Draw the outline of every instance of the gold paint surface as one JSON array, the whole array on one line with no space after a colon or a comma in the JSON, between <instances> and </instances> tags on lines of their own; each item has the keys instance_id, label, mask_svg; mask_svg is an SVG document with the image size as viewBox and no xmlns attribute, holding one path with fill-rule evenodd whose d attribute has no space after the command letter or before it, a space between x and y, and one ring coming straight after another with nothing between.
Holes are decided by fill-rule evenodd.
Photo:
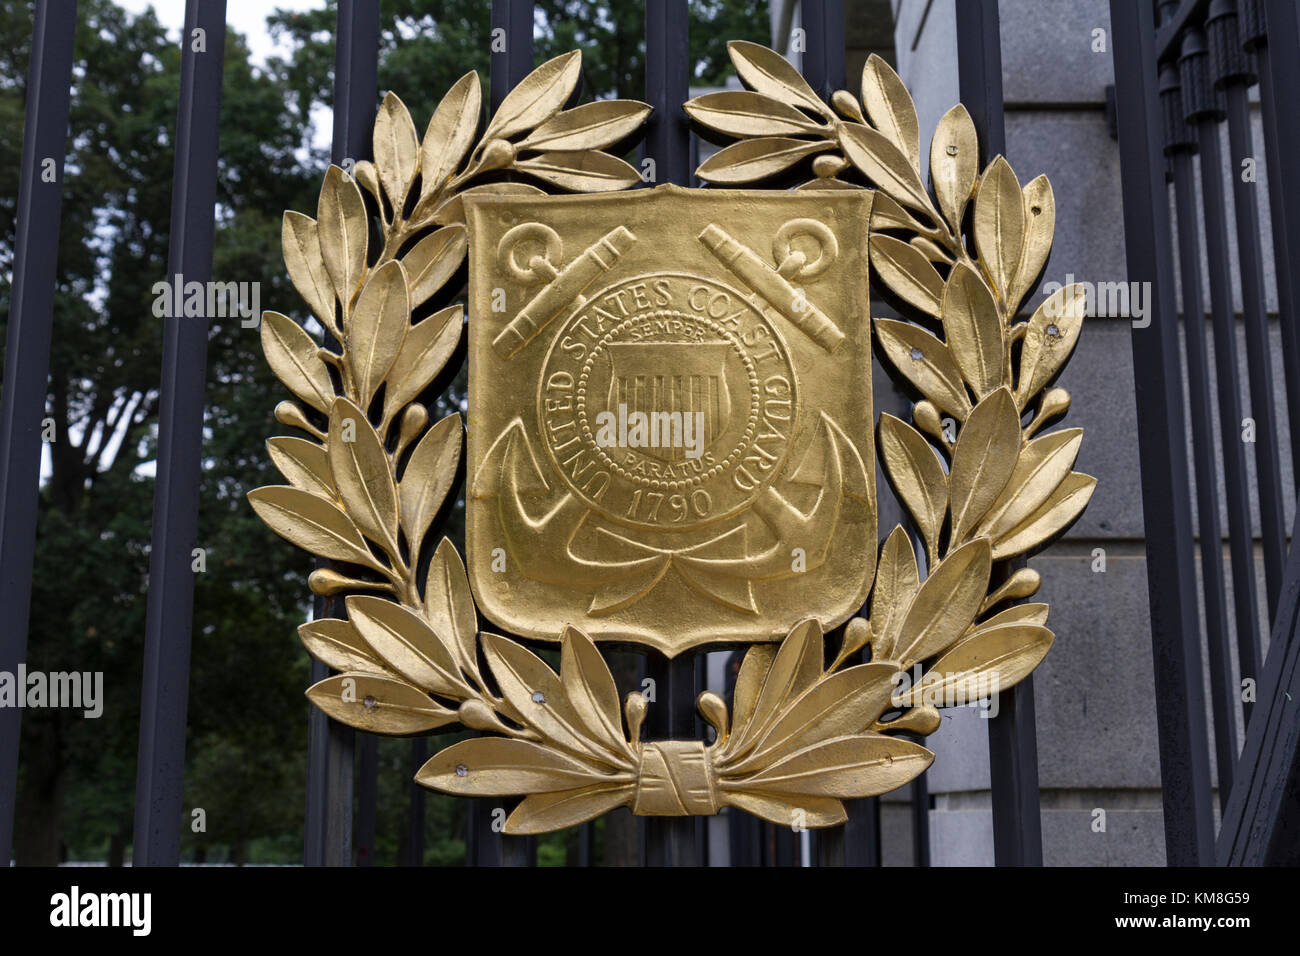
<instances>
[{"instance_id":1,"label":"gold paint surface","mask_svg":"<svg viewBox=\"0 0 1300 956\"><path fill-rule=\"evenodd\" d=\"M866 598L874 567L875 506L867 247L872 195L687 190L670 185L618 195L465 197L470 246L467 570L480 610L500 627L525 636L555 640L568 623L597 639L644 643L671 655L705 643L778 640L810 613L830 627L846 619ZM638 435L636 414L665 434Z\"/></svg>"}]
</instances>

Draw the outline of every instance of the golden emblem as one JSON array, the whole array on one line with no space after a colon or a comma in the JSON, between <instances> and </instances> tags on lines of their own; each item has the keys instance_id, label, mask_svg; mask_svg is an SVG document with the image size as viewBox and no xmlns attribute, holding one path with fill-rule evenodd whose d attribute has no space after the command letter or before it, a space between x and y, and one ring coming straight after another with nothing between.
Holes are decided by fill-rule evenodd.
<instances>
[{"instance_id":1,"label":"golden emblem","mask_svg":"<svg viewBox=\"0 0 1300 956\"><path fill-rule=\"evenodd\" d=\"M670 655L707 642L778 640L813 610L830 627L860 608L870 585L875 553L857 544L875 536L873 451L870 406L870 334L864 281L871 194L861 190L832 203L825 194L697 190L666 186L617 195L477 198L466 201L470 243L470 370L466 564L479 609L512 634L553 640L571 623L595 638L646 643ZM766 248L751 249L736 236L773 236Z\"/></svg>"},{"instance_id":2,"label":"golden emblem","mask_svg":"<svg viewBox=\"0 0 1300 956\"><path fill-rule=\"evenodd\" d=\"M704 161L697 174L716 185L752 185L812 159L813 178L794 191L649 189L602 197L640 183L635 169L602 149L627 138L649 113L644 103L605 100L563 111L581 72L577 52L544 63L507 97L480 135L479 78L467 73L442 100L421 140L401 102L390 93L376 118L373 161L327 172L315 218L286 212L283 249L290 277L338 352L283 314L266 312L261 333L269 363L298 401L278 405L276 419L310 436L272 438L267 448L289 484L250 491L250 503L278 534L335 564L312 574L309 585L347 612L300 627L306 649L338 672L307 693L331 717L371 733L418 735L456 724L486 733L442 750L416 776L422 784L454 794L524 796L505 824L511 834L567 827L625 804L643 815L711 814L728 805L777 822L827 827L845 821L844 801L900 787L928 767L934 754L906 737L935 731L941 706L968 703L1010 687L1035 668L1052 643L1045 604L1010 604L1038 591L1039 575L1023 567L990 590L993 562L1027 554L1062 533L1085 508L1096 480L1073 471L1082 431L1039 432L1070 406L1065 390L1050 386L1078 341L1086 300L1074 285L1052 295L1025 321L1016 314L1042 273L1055 231L1052 190L1043 176L1022 187L1001 156L979 172L974 126L960 105L944 116L930 146L931 193L922 182L917 114L899 78L876 56L865 66L860 100L841 90L825 105L782 57L756 44L731 43L731 59L750 90L712 93L684 105L695 120L740 140ZM703 692L697 706L714 731L711 741L641 739L648 699L634 691L623 702L594 640L638 641L672 655L711 641L748 642L732 702ZM429 534L455 483L464 448L458 414L431 425L423 397L461 344L463 317L448 283L470 257L470 402L466 493L468 574L454 546ZM917 395L912 424L884 414L874 435L870 397L871 325L882 356ZM921 561L901 526L875 548L875 441L881 462L921 537ZM868 270L914 311L917 321L869 320ZM478 615L520 637L559 641L559 672L521 642L480 630ZM849 618L841 645L827 666L824 631ZM503 172L579 194L554 197Z\"/></svg>"}]
</instances>

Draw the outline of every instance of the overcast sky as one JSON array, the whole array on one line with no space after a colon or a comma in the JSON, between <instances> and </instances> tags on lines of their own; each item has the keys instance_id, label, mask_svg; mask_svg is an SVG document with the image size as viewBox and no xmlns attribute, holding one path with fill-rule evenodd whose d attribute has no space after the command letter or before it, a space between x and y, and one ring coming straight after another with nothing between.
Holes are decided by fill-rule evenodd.
<instances>
[{"instance_id":1,"label":"overcast sky","mask_svg":"<svg viewBox=\"0 0 1300 956\"><path fill-rule=\"evenodd\" d=\"M299 11L323 8L326 0L271 0L267 3L260 0L229 0L227 7L227 22L247 38L254 62L260 65L274 52L287 52L287 50L278 51L269 34L265 22L268 14L277 8ZM183 24L186 4L184 0L116 0L123 8L134 13L140 13L152 6L160 20L178 40L180 28Z\"/></svg>"}]
</instances>

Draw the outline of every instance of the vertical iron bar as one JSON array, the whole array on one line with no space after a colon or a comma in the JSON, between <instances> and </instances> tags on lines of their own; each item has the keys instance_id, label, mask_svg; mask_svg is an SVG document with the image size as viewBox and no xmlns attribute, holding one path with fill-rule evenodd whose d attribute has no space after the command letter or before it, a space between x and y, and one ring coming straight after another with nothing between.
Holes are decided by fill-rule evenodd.
<instances>
[{"instance_id":1,"label":"vertical iron bar","mask_svg":"<svg viewBox=\"0 0 1300 956\"><path fill-rule=\"evenodd\" d=\"M410 783L408 819L407 853L406 866L422 866L424 862L425 819L426 815L425 790L422 786L414 782L415 775L428 759L428 738L416 738L412 740L409 767Z\"/></svg>"},{"instance_id":2,"label":"vertical iron bar","mask_svg":"<svg viewBox=\"0 0 1300 956\"><path fill-rule=\"evenodd\" d=\"M504 49L497 50L493 42L490 64L490 100L493 111L497 109L510 91L533 70L534 3L530 0L491 0L491 38L504 37ZM467 863L483 867L528 867L536 864L536 838L529 836L507 836L497 828L500 824L500 810L510 810L501 799L478 799L471 804L468 819Z\"/></svg>"},{"instance_id":3,"label":"vertical iron bar","mask_svg":"<svg viewBox=\"0 0 1300 956\"><path fill-rule=\"evenodd\" d=\"M41 423L46 403L69 109L71 71L77 14L75 0L37 0L35 10L28 76L13 269L0 412L0 608L4 608L5 624L0 630L0 670L14 675L26 656L42 448ZM11 861L22 710L15 707L0 708L0 867ZM48 182L42 174L45 159L54 160L54 178Z\"/></svg>"},{"instance_id":4,"label":"vertical iron bar","mask_svg":"<svg viewBox=\"0 0 1300 956\"><path fill-rule=\"evenodd\" d=\"M1271 209L1276 252L1284 258L1278 260L1278 276L1286 275L1286 285L1291 291L1291 311L1284 319L1284 334L1289 330L1295 352L1300 353L1300 259L1300 124L1286 119L1279 109L1266 108L1264 112L1265 136L1272 141L1271 153L1276 153L1276 162L1268 170L1271 189L1276 188ZM1293 112L1300 97L1300 10L1292 0L1265 0L1268 40L1267 68L1272 103L1287 104ZM1293 446L1299 444L1295 437L1300 419L1300 406L1292 405L1291 425ZM1293 456L1300 460L1300 452L1293 451Z\"/></svg>"},{"instance_id":5,"label":"vertical iron bar","mask_svg":"<svg viewBox=\"0 0 1300 956\"><path fill-rule=\"evenodd\" d=\"M494 112L509 92L533 70L533 57L534 3L530 0L492 0L491 17L492 31L504 30L505 49L500 51L493 49L490 64L490 100Z\"/></svg>"},{"instance_id":6,"label":"vertical iron bar","mask_svg":"<svg viewBox=\"0 0 1300 956\"><path fill-rule=\"evenodd\" d=\"M1198 214L1194 167L1197 139L1182 95L1180 67L1172 60L1160 66L1159 95L1163 113L1165 153L1171 157L1178 227L1177 231L1192 425L1202 583L1218 774L1218 797L1221 810L1232 787L1237 748L1237 695L1233 683L1230 640L1228 630L1222 536L1220 529L1211 406L1212 382L1209 369L1197 223ZM1160 10L1168 16L1178 4L1166 0Z\"/></svg>"},{"instance_id":7,"label":"vertical iron bar","mask_svg":"<svg viewBox=\"0 0 1300 956\"><path fill-rule=\"evenodd\" d=\"M592 867L596 864L594 860L595 838L595 827L592 821L579 825L578 833L577 866L582 867Z\"/></svg>"},{"instance_id":8,"label":"vertical iron bar","mask_svg":"<svg viewBox=\"0 0 1300 956\"><path fill-rule=\"evenodd\" d=\"M1235 7L1231 0L1213 0L1206 25L1215 84L1223 89L1226 100L1239 273L1247 349L1248 377L1251 413L1255 423L1254 451L1267 600L1270 618L1276 613L1284 562L1283 496L1277 443L1281 438L1273 405L1273 378L1261 256L1261 235L1255 184L1241 174L1243 161L1254 158L1247 87L1253 82L1253 73L1239 40Z\"/></svg>"},{"instance_id":9,"label":"vertical iron bar","mask_svg":"<svg viewBox=\"0 0 1300 956\"><path fill-rule=\"evenodd\" d=\"M371 867L374 862L374 848L377 825L378 775L378 737L372 734L362 734L360 740L357 773L359 780L357 806L355 853L355 866Z\"/></svg>"},{"instance_id":10,"label":"vertical iron bar","mask_svg":"<svg viewBox=\"0 0 1300 956\"><path fill-rule=\"evenodd\" d=\"M1205 235L1220 427L1220 452L1223 458L1239 675L1258 679L1260 634L1254 561L1254 546L1244 446L1239 430L1242 417L1235 322L1232 298L1232 269L1229 258L1222 156L1218 124L1223 115L1210 82L1208 49L1203 31L1189 28L1183 39L1179 63L1185 117L1196 129ZM1249 718L1252 704L1242 703L1244 717Z\"/></svg>"},{"instance_id":11,"label":"vertical iron bar","mask_svg":"<svg viewBox=\"0 0 1300 956\"><path fill-rule=\"evenodd\" d=\"M1032 677L1026 677L1008 692L999 694L999 713L988 721L995 862L999 866L1041 866L1042 858L1034 699ZM971 0L956 5L960 99L973 118L986 160L1005 152L1000 31L997 0Z\"/></svg>"},{"instance_id":12,"label":"vertical iron bar","mask_svg":"<svg viewBox=\"0 0 1300 956\"><path fill-rule=\"evenodd\" d=\"M1205 331L1204 307L1200 282L1200 249L1196 227L1197 211L1192 152L1184 148L1173 155L1180 265L1188 372L1201 563L1202 592L1204 598L1218 775L1219 803L1221 809L1231 789L1237 750L1236 695L1232 677L1230 644L1227 624L1226 593L1218 503L1210 393L1211 385ZM1174 113L1184 127L1181 103ZM1165 70L1173 71L1176 83L1176 67L1169 65Z\"/></svg>"},{"instance_id":13,"label":"vertical iron bar","mask_svg":"<svg viewBox=\"0 0 1300 956\"><path fill-rule=\"evenodd\" d=\"M688 27L688 5L686 0L647 0L646 11L645 99L654 109L647 128L644 155L654 160L655 183L690 184L690 131L682 105L688 99L690 70ZM647 731L651 737L691 739L699 736L695 717L696 677L695 655L688 651L671 660L651 651L648 663L657 698L649 710ZM690 817L654 817L646 820L646 863L653 866L699 866L702 857L696 821Z\"/></svg>"},{"instance_id":14,"label":"vertical iron bar","mask_svg":"<svg viewBox=\"0 0 1300 956\"><path fill-rule=\"evenodd\" d=\"M1151 324L1131 330L1147 552L1147 565L1167 856L1169 866L1208 864L1212 860L1213 814L1210 795L1208 745L1199 653L1190 496L1186 472L1185 431L1177 322L1173 301L1173 268L1161 150L1154 47L1154 11L1148 1L1110 0L1116 83L1117 120L1121 157L1125 241L1129 280L1145 282L1150 290Z\"/></svg>"},{"instance_id":15,"label":"vertical iron bar","mask_svg":"<svg viewBox=\"0 0 1300 956\"><path fill-rule=\"evenodd\" d=\"M1300 166L1295 155L1300 146L1294 123L1279 124L1280 104L1293 104L1300 93L1300 42L1295 4L1289 2L1269 20L1264 0L1249 0L1241 5L1243 21L1253 24L1242 38L1247 49L1255 52L1265 146L1271 227L1278 298L1289 423L1293 433L1289 442L1294 475L1300 475L1300 442L1293 434L1300 417L1300 318L1297 314L1297 295L1300 291L1300 267L1290 253L1300 239L1300 194ZM1286 23L1277 24L1279 20L1290 20L1290 44L1286 38ZM1281 140L1290 139L1285 153ZM1287 204L1287 194L1292 196L1292 205Z\"/></svg>"},{"instance_id":16,"label":"vertical iron bar","mask_svg":"<svg viewBox=\"0 0 1300 956\"><path fill-rule=\"evenodd\" d=\"M1268 656L1259 678L1259 712L1247 730L1239 766L1239 779L1225 810L1215 856L1219 866L1295 866L1300 864L1300 713L1295 702L1300 699L1300 549L1292 548L1288 560L1278 618L1272 629ZM1292 537L1300 532L1300 525L1293 524Z\"/></svg>"},{"instance_id":17,"label":"vertical iron bar","mask_svg":"<svg viewBox=\"0 0 1300 956\"><path fill-rule=\"evenodd\" d=\"M806 41L801 60L801 72L815 92L828 103L834 91L845 87L845 24L843 0L802 0L800 5L802 25Z\"/></svg>"},{"instance_id":18,"label":"vertical iron bar","mask_svg":"<svg viewBox=\"0 0 1300 956\"><path fill-rule=\"evenodd\" d=\"M352 810L355 730L328 718L320 709L312 707L309 716L308 761L308 785L304 861L307 866L347 866L352 862ZM348 159L355 162L369 157L374 119L376 114L379 19L378 4L348 0L339 0L336 28L332 162L343 167ZM313 659L310 677L313 684L329 676L329 669ZM317 604L317 616L326 616L325 601Z\"/></svg>"},{"instance_id":19,"label":"vertical iron bar","mask_svg":"<svg viewBox=\"0 0 1300 956\"><path fill-rule=\"evenodd\" d=\"M929 821L930 801L925 773L911 782L911 804L913 819L912 833L913 841L913 865L917 867L927 867L931 866Z\"/></svg>"},{"instance_id":20,"label":"vertical iron bar","mask_svg":"<svg viewBox=\"0 0 1300 956\"><path fill-rule=\"evenodd\" d=\"M208 317L171 316L165 319L160 392L160 411L136 788L133 865L175 865L179 863L194 582L191 565L197 530L201 470ZM182 56L167 281L205 283L211 279L215 213L218 141L225 41L225 0L188 0L182 35ZM194 40L196 30L204 31L202 45Z\"/></svg>"}]
</instances>

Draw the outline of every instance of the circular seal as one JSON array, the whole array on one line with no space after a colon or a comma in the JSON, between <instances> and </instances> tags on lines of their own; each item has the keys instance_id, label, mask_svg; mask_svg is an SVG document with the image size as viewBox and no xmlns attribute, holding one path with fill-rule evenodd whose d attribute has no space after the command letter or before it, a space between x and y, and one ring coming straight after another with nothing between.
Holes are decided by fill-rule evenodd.
<instances>
[{"instance_id":1,"label":"circular seal","mask_svg":"<svg viewBox=\"0 0 1300 956\"><path fill-rule=\"evenodd\" d=\"M797 408L795 371L780 333L747 296L715 280L677 273L653 273L622 281L588 297L555 334L540 376L538 402L540 431L554 472L588 505L617 522L664 531L685 530L744 510L779 470L788 451Z\"/></svg>"}]
</instances>

